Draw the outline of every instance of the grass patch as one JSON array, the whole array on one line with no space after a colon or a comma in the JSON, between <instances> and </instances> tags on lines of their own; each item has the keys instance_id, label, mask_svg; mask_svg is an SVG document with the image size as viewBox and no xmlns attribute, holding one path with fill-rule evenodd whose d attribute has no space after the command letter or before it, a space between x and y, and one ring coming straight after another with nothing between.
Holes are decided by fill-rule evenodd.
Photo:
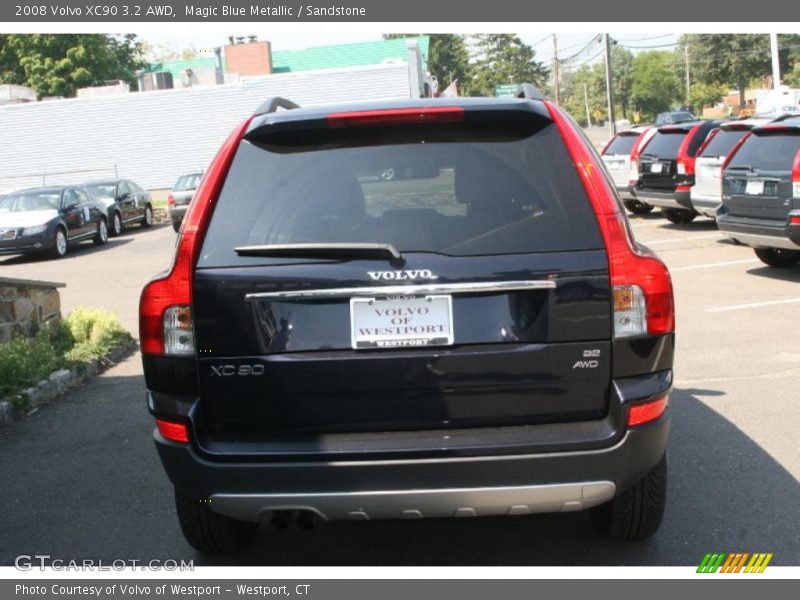
<instances>
[{"instance_id":1,"label":"grass patch","mask_svg":"<svg viewBox=\"0 0 800 600\"><path fill-rule=\"evenodd\" d=\"M64 319L56 325L47 324L32 338L19 337L0 345L0 397L13 394L33 385L56 370L70 367L104 356L113 348L128 342L132 339L129 333L123 328L115 314L101 309L86 307L77 307Z\"/></svg>"}]
</instances>

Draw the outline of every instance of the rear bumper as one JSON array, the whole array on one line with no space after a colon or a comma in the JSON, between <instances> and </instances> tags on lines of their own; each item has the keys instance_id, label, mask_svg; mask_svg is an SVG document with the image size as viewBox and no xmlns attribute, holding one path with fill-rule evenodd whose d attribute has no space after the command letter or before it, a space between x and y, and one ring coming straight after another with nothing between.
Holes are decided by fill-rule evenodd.
<instances>
[{"instance_id":1,"label":"rear bumper","mask_svg":"<svg viewBox=\"0 0 800 600\"><path fill-rule=\"evenodd\" d=\"M520 514L580 510L605 502L641 478L658 463L666 450L669 427L669 409L657 420L632 429L624 429L629 402L651 399L667 392L671 384L670 370L645 376L617 380L608 419L616 425L617 432L606 439L602 448L585 439L581 449L514 452L488 447L469 454L455 454L426 458L372 459L339 459L335 457L288 457L280 459L264 456L210 455L195 442L186 445L173 442L153 433L160 458L173 484L198 499L208 499L213 510L239 519L257 521L277 510L309 510L328 520ZM449 442L443 435L439 443L444 448ZM558 443L550 443L549 448L558 448ZM574 422L573 431L582 425Z\"/></svg>"},{"instance_id":2,"label":"rear bumper","mask_svg":"<svg viewBox=\"0 0 800 600\"><path fill-rule=\"evenodd\" d=\"M667 208L683 210L693 210L689 191L661 191L645 188L631 187L631 191L636 199L647 204L661 208Z\"/></svg>"},{"instance_id":3,"label":"rear bumper","mask_svg":"<svg viewBox=\"0 0 800 600\"><path fill-rule=\"evenodd\" d=\"M692 191L690 199L693 209L697 212L705 216L712 218L716 217L718 209L721 204L721 196L699 194Z\"/></svg>"},{"instance_id":4,"label":"rear bumper","mask_svg":"<svg viewBox=\"0 0 800 600\"><path fill-rule=\"evenodd\" d=\"M174 206L175 205L168 207L168 213L171 221L176 222L181 222L183 219L188 209L188 205L182 205Z\"/></svg>"},{"instance_id":5,"label":"rear bumper","mask_svg":"<svg viewBox=\"0 0 800 600\"><path fill-rule=\"evenodd\" d=\"M618 195L622 200L626 200L637 199L635 195L631 192L631 187L628 185L617 184L615 185Z\"/></svg>"},{"instance_id":6,"label":"rear bumper","mask_svg":"<svg viewBox=\"0 0 800 600\"><path fill-rule=\"evenodd\" d=\"M727 214L719 214L717 221L720 230L727 238L736 240L754 248L775 248L791 250L800 250L800 225L790 225L786 223L771 225L760 219L750 219L739 217L733 217Z\"/></svg>"}]
</instances>

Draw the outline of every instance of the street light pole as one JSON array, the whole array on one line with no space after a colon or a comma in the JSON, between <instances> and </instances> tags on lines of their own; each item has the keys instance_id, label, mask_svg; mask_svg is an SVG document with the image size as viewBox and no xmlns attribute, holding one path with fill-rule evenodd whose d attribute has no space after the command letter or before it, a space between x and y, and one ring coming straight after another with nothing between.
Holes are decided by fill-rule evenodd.
<instances>
[{"instance_id":1,"label":"street light pole","mask_svg":"<svg viewBox=\"0 0 800 600\"><path fill-rule=\"evenodd\" d=\"M557 39L557 35L553 33L553 62L554 84L554 93L555 103L558 104L560 103L560 94L559 71L558 48Z\"/></svg>"},{"instance_id":2,"label":"street light pole","mask_svg":"<svg viewBox=\"0 0 800 600\"><path fill-rule=\"evenodd\" d=\"M616 136L616 128L613 104L613 91L611 77L611 58L609 34L605 33L603 36L605 51L605 66L606 76L607 98L608 106L609 128L610 137Z\"/></svg>"},{"instance_id":3,"label":"street light pole","mask_svg":"<svg viewBox=\"0 0 800 600\"><path fill-rule=\"evenodd\" d=\"M777 33L771 33L770 35L772 62L772 67L773 89L779 89L780 85L780 69Z\"/></svg>"}]
</instances>

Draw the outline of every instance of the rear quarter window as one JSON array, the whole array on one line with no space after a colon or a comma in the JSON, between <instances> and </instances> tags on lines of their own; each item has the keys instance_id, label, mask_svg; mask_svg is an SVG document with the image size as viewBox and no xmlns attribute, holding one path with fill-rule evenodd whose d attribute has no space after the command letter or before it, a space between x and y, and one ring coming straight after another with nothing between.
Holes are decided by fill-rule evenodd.
<instances>
[{"instance_id":1,"label":"rear quarter window","mask_svg":"<svg viewBox=\"0 0 800 600\"><path fill-rule=\"evenodd\" d=\"M358 133L357 142L346 132L334 132L329 139L315 141L316 146L290 147L243 140L236 154L213 215L198 264L202 267L296 262L300 259L237 256L234 247L261 244L367 242L392 244L403 252L431 252L454 256L513 254L603 248L590 203L555 125L486 123L465 133L451 126L444 133L417 126L393 137L384 130Z\"/></svg>"}]
</instances>

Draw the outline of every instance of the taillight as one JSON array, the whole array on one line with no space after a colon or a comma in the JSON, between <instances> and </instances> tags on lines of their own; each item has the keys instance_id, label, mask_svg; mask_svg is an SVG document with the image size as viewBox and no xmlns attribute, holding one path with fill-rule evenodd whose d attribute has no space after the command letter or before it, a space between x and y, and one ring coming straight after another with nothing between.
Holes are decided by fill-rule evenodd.
<instances>
[{"instance_id":1,"label":"taillight","mask_svg":"<svg viewBox=\"0 0 800 600\"><path fill-rule=\"evenodd\" d=\"M448 123L464 121L464 111L463 107L443 106L427 107L345 112L329 114L327 118L328 125L332 128L343 128L365 126L400 125L436 123Z\"/></svg>"},{"instance_id":2,"label":"taillight","mask_svg":"<svg viewBox=\"0 0 800 600\"><path fill-rule=\"evenodd\" d=\"M160 434L166 439L177 442L185 443L189 443L189 436L187 424L163 420L157 418L155 423Z\"/></svg>"},{"instance_id":3,"label":"taillight","mask_svg":"<svg viewBox=\"0 0 800 600\"><path fill-rule=\"evenodd\" d=\"M654 400L647 402L631 405L628 410L627 426L632 427L644 424L656 420L662 416L666 409L668 404L668 396L665 395Z\"/></svg>"},{"instance_id":4,"label":"taillight","mask_svg":"<svg viewBox=\"0 0 800 600\"><path fill-rule=\"evenodd\" d=\"M597 166L597 160L574 123L560 108L546 100L547 108L563 139L593 207L607 249L611 282L613 289L614 321L614 337L619 338L645 335L656 336L674 331L674 305L671 278L665 265L654 255L635 245L627 223L615 195L601 169Z\"/></svg>"},{"instance_id":5,"label":"taillight","mask_svg":"<svg viewBox=\"0 0 800 600\"><path fill-rule=\"evenodd\" d=\"M186 355L195 353L192 312L192 275L208 223L236 150L250 122L249 118L232 133L221 148L206 172L185 215L172 266L166 274L151 281L144 287L140 300L140 346L143 354L160 355Z\"/></svg>"},{"instance_id":6,"label":"taillight","mask_svg":"<svg viewBox=\"0 0 800 600\"><path fill-rule=\"evenodd\" d=\"M652 138L649 134L649 129L645 129L640 135L632 150L630 157L629 185L634 186L638 183L639 175L639 166L638 162L639 156L644 147L646 147Z\"/></svg>"},{"instance_id":7,"label":"taillight","mask_svg":"<svg viewBox=\"0 0 800 600\"><path fill-rule=\"evenodd\" d=\"M697 125L690 130L685 136L678 150L677 163L677 174L682 175L693 175L695 171L695 158L689 154L688 149L693 138L701 126Z\"/></svg>"},{"instance_id":8,"label":"taillight","mask_svg":"<svg viewBox=\"0 0 800 600\"><path fill-rule=\"evenodd\" d=\"M171 194L170 194L167 199L167 204L170 205L175 205L175 200L173 195Z\"/></svg>"},{"instance_id":9,"label":"taillight","mask_svg":"<svg viewBox=\"0 0 800 600\"><path fill-rule=\"evenodd\" d=\"M793 197L800 198L800 150L798 150L794 158L792 169L792 181Z\"/></svg>"}]
</instances>

